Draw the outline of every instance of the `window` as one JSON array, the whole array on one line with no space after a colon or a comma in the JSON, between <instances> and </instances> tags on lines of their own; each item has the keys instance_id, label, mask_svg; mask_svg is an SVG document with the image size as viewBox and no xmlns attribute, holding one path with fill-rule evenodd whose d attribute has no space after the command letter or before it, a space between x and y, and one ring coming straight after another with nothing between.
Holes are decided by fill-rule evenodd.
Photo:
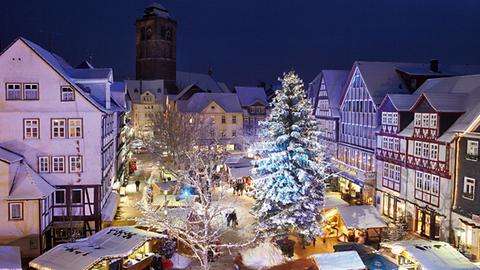
<instances>
[{"instance_id":1,"label":"window","mask_svg":"<svg viewBox=\"0 0 480 270\"><path fill-rule=\"evenodd\" d=\"M390 137L389 139L388 137L388 148L389 150L393 150L394 148L394 138Z\"/></svg>"},{"instance_id":2,"label":"window","mask_svg":"<svg viewBox=\"0 0 480 270\"><path fill-rule=\"evenodd\" d=\"M417 141L415 141L415 151L414 156L419 157L421 156L422 152L422 143Z\"/></svg>"},{"instance_id":3,"label":"window","mask_svg":"<svg viewBox=\"0 0 480 270\"><path fill-rule=\"evenodd\" d=\"M39 89L38 84L32 84L28 83L30 84L24 84L24 87L23 92L24 90L23 96L24 100L38 100L39 98Z\"/></svg>"},{"instance_id":4,"label":"window","mask_svg":"<svg viewBox=\"0 0 480 270\"><path fill-rule=\"evenodd\" d=\"M422 116L422 127L424 128L428 128L430 126L429 115L430 114L423 113Z\"/></svg>"},{"instance_id":5,"label":"window","mask_svg":"<svg viewBox=\"0 0 480 270\"><path fill-rule=\"evenodd\" d=\"M23 220L23 203L19 202L8 203L9 207L9 220Z\"/></svg>"},{"instance_id":6,"label":"window","mask_svg":"<svg viewBox=\"0 0 480 270\"><path fill-rule=\"evenodd\" d=\"M428 159L430 155L430 145L429 143L425 143L424 141L423 146L423 153L422 157L426 159Z\"/></svg>"},{"instance_id":7,"label":"window","mask_svg":"<svg viewBox=\"0 0 480 270\"><path fill-rule=\"evenodd\" d=\"M382 112L382 124L386 125L387 123L387 113L386 112Z\"/></svg>"},{"instance_id":8,"label":"window","mask_svg":"<svg viewBox=\"0 0 480 270\"><path fill-rule=\"evenodd\" d=\"M51 122L52 126L50 127L52 128L51 132L52 134L52 138L65 138L65 119L52 119Z\"/></svg>"},{"instance_id":9,"label":"window","mask_svg":"<svg viewBox=\"0 0 480 270\"><path fill-rule=\"evenodd\" d=\"M430 159L433 160L437 160L438 158L438 145L433 143L431 143L430 146Z\"/></svg>"},{"instance_id":10,"label":"window","mask_svg":"<svg viewBox=\"0 0 480 270\"><path fill-rule=\"evenodd\" d=\"M417 127L421 127L422 121L421 114L419 113L415 113L414 116L414 126Z\"/></svg>"},{"instance_id":11,"label":"window","mask_svg":"<svg viewBox=\"0 0 480 270\"><path fill-rule=\"evenodd\" d=\"M400 150L400 142L399 138L395 138L394 141L394 150L397 152L401 151Z\"/></svg>"},{"instance_id":12,"label":"window","mask_svg":"<svg viewBox=\"0 0 480 270\"><path fill-rule=\"evenodd\" d=\"M80 189L72 189L71 198L72 204L81 204L82 202L82 190Z\"/></svg>"},{"instance_id":13,"label":"window","mask_svg":"<svg viewBox=\"0 0 480 270\"><path fill-rule=\"evenodd\" d=\"M392 113L392 124L396 126L398 123L398 113Z\"/></svg>"},{"instance_id":14,"label":"window","mask_svg":"<svg viewBox=\"0 0 480 270\"><path fill-rule=\"evenodd\" d=\"M62 190L56 190L55 193L55 204L60 205L64 204L66 203L65 196L65 190L61 189Z\"/></svg>"},{"instance_id":15,"label":"window","mask_svg":"<svg viewBox=\"0 0 480 270\"><path fill-rule=\"evenodd\" d=\"M437 195L439 194L440 178L440 177L436 175L432 175L432 191L431 189L432 194Z\"/></svg>"},{"instance_id":16,"label":"window","mask_svg":"<svg viewBox=\"0 0 480 270\"><path fill-rule=\"evenodd\" d=\"M49 158L47 157L39 157L38 160L38 168L39 173L48 173L50 170Z\"/></svg>"},{"instance_id":17,"label":"window","mask_svg":"<svg viewBox=\"0 0 480 270\"><path fill-rule=\"evenodd\" d=\"M467 152L466 159L476 161L478 158L478 147L479 143L478 141L468 140L467 143Z\"/></svg>"},{"instance_id":18,"label":"window","mask_svg":"<svg viewBox=\"0 0 480 270\"><path fill-rule=\"evenodd\" d=\"M236 124L237 122L237 117L236 116L232 116L232 124Z\"/></svg>"},{"instance_id":19,"label":"window","mask_svg":"<svg viewBox=\"0 0 480 270\"><path fill-rule=\"evenodd\" d=\"M67 86L62 86L61 89L61 101L74 101L75 99L74 91L71 87Z\"/></svg>"},{"instance_id":20,"label":"window","mask_svg":"<svg viewBox=\"0 0 480 270\"><path fill-rule=\"evenodd\" d=\"M78 172L82 172L82 156L70 156L69 159L69 171L72 173Z\"/></svg>"},{"instance_id":21,"label":"window","mask_svg":"<svg viewBox=\"0 0 480 270\"><path fill-rule=\"evenodd\" d=\"M232 130L232 137L236 137L237 133L236 135L236 130Z\"/></svg>"},{"instance_id":22,"label":"window","mask_svg":"<svg viewBox=\"0 0 480 270\"><path fill-rule=\"evenodd\" d=\"M39 137L39 120L37 119L24 119L24 139L38 139Z\"/></svg>"},{"instance_id":23,"label":"window","mask_svg":"<svg viewBox=\"0 0 480 270\"><path fill-rule=\"evenodd\" d=\"M424 176L424 183L423 183L424 185L423 190L427 192L430 192L430 187L431 181L430 183L431 178L431 174L425 173Z\"/></svg>"},{"instance_id":24,"label":"window","mask_svg":"<svg viewBox=\"0 0 480 270\"><path fill-rule=\"evenodd\" d=\"M69 119L69 138L81 138L83 134L82 133L82 119Z\"/></svg>"},{"instance_id":25,"label":"window","mask_svg":"<svg viewBox=\"0 0 480 270\"><path fill-rule=\"evenodd\" d=\"M221 123L224 124L226 123L226 117L227 116L223 115L221 117Z\"/></svg>"},{"instance_id":26,"label":"window","mask_svg":"<svg viewBox=\"0 0 480 270\"><path fill-rule=\"evenodd\" d=\"M436 130L437 126L437 114L430 114L430 128L435 128Z\"/></svg>"},{"instance_id":27,"label":"window","mask_svg":"<svg viewBox=\"0 0 480 270\"><path fill-rule=\"evenodd\" d=\"M420 189L421 190L423 186L423 172L417 171L416 172L416 189Z\"/></svg>"},{"instance_id":28,"label":"window","mask_svg":"<svg viewBox=\"0 0 480 270\"><path fill-rule=\"evenodd\" d=\"M475 180L474 178L466 177L464 179L464 185L462 197L467 199L472 200L474 199L475 187Z\"/></svg>"},{"instance_id":29,"label":"window","mask_svg":"<svg viewBox=\"0 0 480 270\"><path fill-rule=\"evenodd\" d=\"M21 100L21 84L17 83L10 83L6 84L6 100Z\"/></svg>"},{"instance_id":30,"label":"window","mask_svg":"<svg viewBox=\"0 0 480 270\"><path fill-rule=\"evenodd\" d=\"M392 113L387 113L387 124L390 125L392 124Z\"/></svg>"},{"instance_id":31,"label":"window","mask_svg":"<svg viewBox=\"0 0 480 270\"><path fill-rule=\"evenodd\" d=\"M384 149L388 149L388 137L383 136L385 137L383 137L383 141L382 148Z\"/></svg>"},{"instance_id":32,"label":"window","mask_svg":"<svg viewBox=\"0 0 480 270\"><path fill-rule=\"evenodd\" d=\"M58 156L56 157L52 157L52 172L55 173L61 173L65 172L65 157Z\"/></svg>"}]
</instances>

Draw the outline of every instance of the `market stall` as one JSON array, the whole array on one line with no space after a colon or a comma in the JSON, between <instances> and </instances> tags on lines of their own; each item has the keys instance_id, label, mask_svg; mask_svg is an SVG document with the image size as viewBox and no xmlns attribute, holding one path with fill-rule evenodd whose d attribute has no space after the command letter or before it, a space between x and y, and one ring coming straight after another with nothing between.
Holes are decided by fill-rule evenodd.
<instances>
[{"instance_id":1,"label":"market stall","mask_svg":"<svg viewBox=\"0 0 480 270\"><path fill-rule=\"evenodd\" d=\"M0 270L6 269L11 270L22 270L20 247L16 246L0 246Z\"/></svg>"},{"instance_id":2,"label":"market stall","mask_svg":"<svg viewBox=\"0 0 480 270\"><path fill-rule=\"evenodd\" d=\"M345 251L341 252L317 254L309 256L314 259L316 264L319 269L324 270L337 270L341 269L350 270L367 270L367 268L362 261L360 257L356 251Z\"/></svg>"},{"instance_id":3,"label":"market stall","mask_svg":"<svg viewBox=\"0 0 480 270\"><path fill-rule=\"evenodd\" d=\"M399 265L404 269L441 270L453 270L457 269L468 270L480 269L449 244L444 242L429 240L417 239L415 240L411 240L381 243L381 247L388 249L398 262Z\"/></svg>"},{"instance_id":4,"label":"market stall","mask_svg":"<svg viewBox=\"0 0 480 270\"><path fill-rule=\"evenodd\" d=\"M339 240L343 242L357 242L363 244L363 243L380 242L383 229L387 227L387 225L374 206L366 205L358 205L354 206L341 206L337 208L339 220L338 219Z\"/></svg>"},{"instance_id":5,"label":"market stall","mask_svg":"<svg viewBox=\"0 0 480 270\"><path fill-rule=\"evenodd\" d=\"M143 269L149 266L153 257L153 249L165 235L147 231L131 227L109 227L87 238L81 239L73 243L60 244L56 246L30 262L29 266L38 270L51 269L88 270L125 269L133 270L138 269Z\"/></svg>"}]
</instances>

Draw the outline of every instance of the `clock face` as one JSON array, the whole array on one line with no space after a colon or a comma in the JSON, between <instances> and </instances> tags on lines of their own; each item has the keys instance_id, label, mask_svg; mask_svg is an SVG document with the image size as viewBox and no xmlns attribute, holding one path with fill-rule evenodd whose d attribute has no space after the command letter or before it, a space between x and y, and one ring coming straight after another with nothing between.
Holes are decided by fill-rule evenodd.
<instances>
[{"instance_id":1,"label":"clock face","mask_svg":"<svg viewBox=\"0 0 480 270\"><path fill-rule=\"evenodd\" d=\"M146 31L147 37L148 38L150 38L152 34L152 30L151 27L148 27Z\"/></svg>"}]
</instances>

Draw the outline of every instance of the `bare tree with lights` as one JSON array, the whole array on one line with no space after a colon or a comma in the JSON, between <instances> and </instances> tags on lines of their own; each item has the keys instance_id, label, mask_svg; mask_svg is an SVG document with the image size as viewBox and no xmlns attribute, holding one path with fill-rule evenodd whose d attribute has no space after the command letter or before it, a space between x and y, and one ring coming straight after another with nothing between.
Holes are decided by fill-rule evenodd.
<instances>
[{"instance_id":1,"label":"bare tree with lights","mask_svg":"<svg viewBox=\"0 0 480 270\"><path fill-rule=\"evenodd\" d=\"M173 172L183 169L184 162L188 155L197 151L196 147L212 133L212 126L209 119L203 119L199 114L181 112L177 110L175 104L166 104L165 109L157 114L151 116L153 136L142 138L148 149L152 153L158 158L167 169Z\"/></svg>"},{"instance_id":2,"label":"bare tree with lights","mask_svg":"<svg viewBox=\"0 0 480 270\"><path fill-rule=\"evenodd\" d=\"M234 205L228 205L225 191L219 184L224 180L224 175L219 172L219 165L224 164L225 158L225 151L214 143L207 146L199 147L196 153L184 153L185 158L184 162L186 166L179 173L183 183L191 186L194 191L192 196L186 200L186 206L181 208L168 208L168 201L158 206L153 206L145 201L138 204L142 215L137 220L138 224L152 229L161 231L166 230L171 237L177 238L180 242L191 250L194 256L205 270L212 269L212 260L226 250L243 247L253 243L254 239L240 243L221 243L223 236L230 230L225 217L234 210Z\"/></svg>"}]
</instances>

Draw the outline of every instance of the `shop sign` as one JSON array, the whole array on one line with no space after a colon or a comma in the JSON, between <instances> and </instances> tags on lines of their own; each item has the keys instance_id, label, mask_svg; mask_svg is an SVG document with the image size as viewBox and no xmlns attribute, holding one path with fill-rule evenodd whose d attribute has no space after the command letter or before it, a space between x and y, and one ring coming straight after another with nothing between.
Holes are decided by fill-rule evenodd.
<instances>
[{"instance_id":1,"label":"shop sign","mask_svg":"<svg viewBox=\"0 0 480 270\"><path fill-rule=\"evenodd\" d=\"M335 163L334 165L338 170L347 172L348 173L354 176L358 175L357 174L357 172L348 167L344 165L339 163Z\"/></svg>"},{"instance_id":2,"label":"shop sign","mask_svg":"<svg viewBox=\"0 0 480 270\"><path fill-rule=\"evenodd\" d=\"M480 223L480 216L478 215L472 214L472 220L475 222Z\"/></svg>"}]
</instances>

